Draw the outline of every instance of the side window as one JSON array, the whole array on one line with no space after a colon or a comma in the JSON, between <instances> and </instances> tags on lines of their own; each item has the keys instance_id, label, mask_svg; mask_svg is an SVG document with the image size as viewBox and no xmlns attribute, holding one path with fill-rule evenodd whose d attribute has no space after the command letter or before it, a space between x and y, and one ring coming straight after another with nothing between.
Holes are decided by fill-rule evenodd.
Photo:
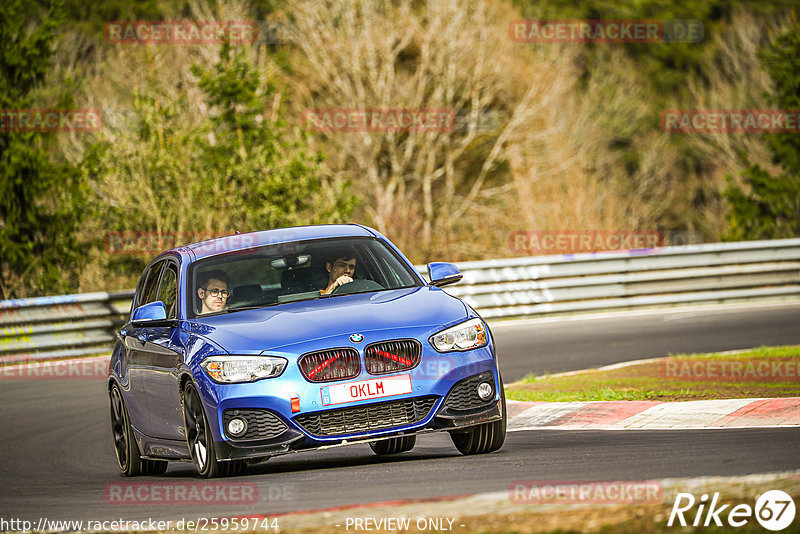
<instances>
[{"instance_id":1,"label":"side window","mask_svg":"<svg viewBox=\"0 0 800 534\"><path fill-rule=\"evenodd\" d=\"M172 263L167 263L163 273L157 299L164 303L168 319L177 319L177 273L176 266Z\"/></svg>"},{"instance_id":2,"label":"side window","mask_svg":"<svg viewBox=\"0 0 800 534\"><path fill-rule=\"evenodd\" d=\"M141 306L148 303L153 302L156 298L160 273L165 262L164 260L152 266L149 271L146 279L142 286L142 292L138 295L137 306Z\"/></svg>"}]
</instances>

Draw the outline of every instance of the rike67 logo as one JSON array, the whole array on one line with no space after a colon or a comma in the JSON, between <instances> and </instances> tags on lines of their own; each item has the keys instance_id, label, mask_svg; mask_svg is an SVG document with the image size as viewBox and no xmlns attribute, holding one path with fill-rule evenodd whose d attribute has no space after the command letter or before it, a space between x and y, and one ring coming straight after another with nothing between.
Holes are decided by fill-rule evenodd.
<instances>
[{"instance_id":1,"label":"rike67 logo","mask_svg":"<svg viewBox=\"0 0 800 534\"><path fill-rule=\"evenodd\" d=\"M753 508L747 504L737 504L731 508L730 504L719 505L719 493L715 492L709 501L709 494L703 494L698 501L692 493L678 493L666 526L679 525L685 527L689 525L696 527L700 526L707 527L712 526L723 527L726 522L729 527L741 527L745 525L754 517L763 528L773 531L778 531L786 528L793 522L796 512L795 503L791 496L780 490L770 490L759 496Z\"/></svg>"}]
</instances>

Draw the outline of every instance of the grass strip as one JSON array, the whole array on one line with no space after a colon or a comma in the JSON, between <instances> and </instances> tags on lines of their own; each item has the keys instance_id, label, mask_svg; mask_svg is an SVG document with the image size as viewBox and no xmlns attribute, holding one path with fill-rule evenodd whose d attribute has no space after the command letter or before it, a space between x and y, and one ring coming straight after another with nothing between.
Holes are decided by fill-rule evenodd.
<instances>
[{"instance_id":1,"label":"grass strip","mask_svg":"<svg viewBox=\"0 0 800 534\"><path fill-rule=\"evenodd\" d=\"M548 401L552 402L638 400L678 401L713 399L795 397L800 396L800 346L782 346L778 347L763 347L735 353L685 354L671 356L648 362L612 369L594 369L559 375L529 376L506 386L507 399L526 401Z\"/></svg>"}]
</instances>

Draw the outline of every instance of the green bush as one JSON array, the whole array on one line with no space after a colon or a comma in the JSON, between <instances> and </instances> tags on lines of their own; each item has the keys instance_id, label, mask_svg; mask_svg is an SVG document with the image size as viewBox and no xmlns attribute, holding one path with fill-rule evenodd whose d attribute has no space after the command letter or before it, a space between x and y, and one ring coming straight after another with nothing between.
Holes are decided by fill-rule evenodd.
<instances>
[{"instance_id":1,"label":"green bush","mask_svg":"<svg viewBox=\"0 0 800 534\"><path fill-rule=\"evenodd\" d=\"M777 176L773 176L759 165L753 165L743 173L745 187L739 187L730 176L724 195L730 203L728 239L735 240L787 238L800 236L800 136L796 133L769 133L767 137L767 144L773 155L773 162L781 166L784 172ZM779 109L796 113L800 110L800 29L796 24L777 38L774 43L764 50L762 58L776 89L775 105Z\"/></svg>"},{"instance_id":2,"label":"green bush","mask_svg":"<svg viewBox=\"0 0 800 534\"><path fill-rule=\"evenodd\" d=\"M9 298L72 290L77 287L75 276L82 250L75 236L82 223L87 191L75 167L58 160L58 152L53 149L55 133L19 131L5 127L0 129L0 297ZM0 3L0 110L24 110L33 108L33 95L44 83L50 69L50 60L61 15L57 9L51 9L40 23L29 34L26 30L30 22L25 13L25 3L20 0L8 0ZM55 108L72 108L71 92L62 90L60 101L50 104Z\"/></svg>"}]
</instances>

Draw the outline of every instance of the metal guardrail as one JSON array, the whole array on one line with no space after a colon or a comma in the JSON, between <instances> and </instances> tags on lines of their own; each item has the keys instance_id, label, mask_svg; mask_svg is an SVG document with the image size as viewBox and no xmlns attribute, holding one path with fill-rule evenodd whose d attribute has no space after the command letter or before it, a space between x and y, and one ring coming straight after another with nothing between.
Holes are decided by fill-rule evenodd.
<instances>
[{"instance_id":1,"label":"metal guardrail","mask_svg":"<svg viewBox=\"0 0 800 534\"><path fill-rule=\"evenodd\" d=\"M530 316L587 311L696 303L723 302L800 296L800 239L705 244L636 251L612 252L505 259L463 263L458 265L464 276L460 284L444 288L450 293L463 299L486 318Z\"/></svg>"},{"instance_id":2,"label":"metal guardrail","mask_svg":"<svg viewBox=\"0 0 800 534\"><path fill-rule=\"evenodd\" d=\"M444 289L463 299L486 318L527 317L601 310L700 303L774 299L800 297L800 239L694 245L647 250L542 256L458 263L464 276L462 282ZM18 361L43 360L108 353L114 340L113 330L123 323L129 311L133 291L122 291L0 301L0 364ZM417 266L424 275L425 266Z\"/></svg>"},{"instance_id":3,"label":"metal guardrail","mask_svg":"<svg viewBox=\"0 0 800 534\"><path fill-rule=\"evenodd\" d=\"M0 363L9 363L19 361L47 360L109 353L115 338L114 330L123 324L129 311L134 290L110 293L104 292L0 301Z\"/></svg>"}]
</instances>

